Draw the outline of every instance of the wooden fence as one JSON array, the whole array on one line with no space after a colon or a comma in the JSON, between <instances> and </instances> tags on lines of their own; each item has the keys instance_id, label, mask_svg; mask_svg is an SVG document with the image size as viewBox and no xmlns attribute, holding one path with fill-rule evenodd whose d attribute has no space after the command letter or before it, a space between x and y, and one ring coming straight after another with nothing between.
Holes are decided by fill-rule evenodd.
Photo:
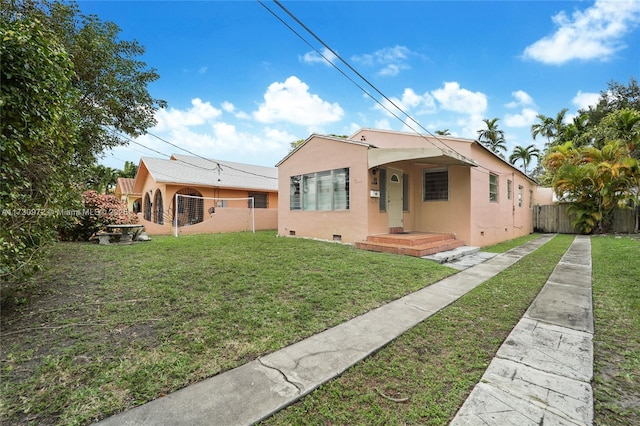
<instances>
[{"instance_id":1,"label":"wooden fence","mask_svg":"<svg viewBox=\"0 0 640 426\"><path fill-rule=\"evenodd\" d=\"M566 211L569 205L565 203L551 205L535 206L533 210L534 215L533 220L534 229L536 232L573 234L577 232L572 225L573 215L568 215ZM637 232L636 224L639 212L639 209L615 209L612 232L621 233L632 233Z\"/></svg>"}]
</instances>

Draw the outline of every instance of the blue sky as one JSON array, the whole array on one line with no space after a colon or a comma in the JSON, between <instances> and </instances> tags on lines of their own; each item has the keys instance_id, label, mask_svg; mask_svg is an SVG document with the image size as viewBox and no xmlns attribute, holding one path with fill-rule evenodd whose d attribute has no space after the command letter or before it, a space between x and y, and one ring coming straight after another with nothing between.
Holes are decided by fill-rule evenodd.
<instances>
[{"instance_id":1,"label":"blue sky","mask_svg":"<svg viewBox=\"0 0 640 426\"><path fill-rule=\"evenodd\" d=\"M430 132L447 129L455 136L475 138L484 118L499 118L498 126L504 130L510 151L514 145L544 144L544 139L533 140L529 131L537 113L553 117L563 108L569 108L569 119L578 109L593 104L610 80L625 84L640 75L640 1L291 1L282 4L371 83ZM255 1L79 1L82 13L98 15L103 21L113 21L122 29L121 39L137 39L147 50L142 59L159 73L160 79L148 86L152 96L168 101L168 107L156 113L158 124L149 132L204 157L273 167L289 150L289 143L314 133L348 135L363 127L412 131L327 63L318 53ZM121 169L125 160L138 162L141 156L163 157L141 145L165 154L186 153L147 134L133 144L107 152L101 163ZM273 2L265 0L264 4L284 20L319 51L325 48ZM387 102L328 52L326 56L383 104Z\"/></svg>"}]
</instances>

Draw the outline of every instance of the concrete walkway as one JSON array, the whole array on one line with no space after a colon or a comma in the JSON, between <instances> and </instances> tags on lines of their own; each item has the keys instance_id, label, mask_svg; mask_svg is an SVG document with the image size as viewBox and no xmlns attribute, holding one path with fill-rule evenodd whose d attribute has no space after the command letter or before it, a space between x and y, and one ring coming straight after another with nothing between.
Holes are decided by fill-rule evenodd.
<instances>
[{"instance_id":1,"label":"concrete walkway","mask_svg":"<svg viewBox=\"0 0 640 426\"><path fill-rule=\"evenodd\" d=\"M337 376L356 363L377 351L389 342L535 250L550 240L553 235L545 235L475 266L469 268L427 287L297 343L244 365L102 421L98 425L248 425L268 417L275 412L296 401L322 384ZM547 299L543 299L533 315L545 313L544 300L555 300L554 293L547 293ZM526 351L526 347L517 342L513 347ZM461 413L462 417L472 423L472 416Z\"/></svg>"},{"instance_id":2,"label":"concrete walkway","mask_svg":"<svg viewBox=\"0 0 640 426\"><path fill-rule=\"evenodd\" d=\"M473 425L591 425L593 421L593 401L591 383L593 375L593 325L591 279L591 249L589 237L578 236L561 260L537 297L501 347L485 373L453 420L450 426Z\"/></svg>"}]
</instances>

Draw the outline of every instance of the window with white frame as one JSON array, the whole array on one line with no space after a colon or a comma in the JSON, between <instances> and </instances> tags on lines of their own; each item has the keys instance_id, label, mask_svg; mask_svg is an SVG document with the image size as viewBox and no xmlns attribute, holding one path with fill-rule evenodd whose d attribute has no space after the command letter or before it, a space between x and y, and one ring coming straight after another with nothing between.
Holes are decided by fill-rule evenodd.
<instances>
[{"instance_id":1,"label":"window with white frame","mask_svg":"<svg viewBox=\"0 0 640 426\"><path fill-rule=\"evenodd\" d=\"M349 168L331 170L312 173L290 177L290 210L348 210L350 201L349 190Z\"/></svg>"},{"instance_id":2,"label":"window with white frame","mask_svg":"<svg viewBox=\"0 0 640 426\"><path fill-rule=\"evenodd\" d=\"M533 190L529 190L529 208L532 208L533 206Z\"/></svg>"},{"instance_id":3,"label":"window with white frame","mask_svg":"<svg viewBox=\"0 0 640 426\"><path fill-rule=\"evenodd\" d=\"M492 202L498 202L498 175L491 173L489 175L489 201Z\"/></svg>"},{"instance_id":4,"label":"window with white frame","mask_svg":"<svg viewBox=\"0 0 640 426\"><path fill-rule=\"evenodd\" d=\"M510 200L512 199L512 182L511 180L507 180L507 199Z\"/></svg>"},{"instance_id":5,"label":"window with white frame","mask_svg":"<svg viewBox=\"0 0 640 426\"><path fill-rule=\"evenodd\" d=\"M423 196L423 201L448 201L449 197L449 180L448 169L425 169L423 176L424 187Z\"/></svg>"},{"instance_id":6,"label":"window with white frame","mask_svg":"<svg viewBox=\"0 0 640 426\"><path fill-rule=\"evenodd\" d=\"M519 185L518 188L518 206L521 207L523 206L523 186Z\"/></svg>"}]
</instances>

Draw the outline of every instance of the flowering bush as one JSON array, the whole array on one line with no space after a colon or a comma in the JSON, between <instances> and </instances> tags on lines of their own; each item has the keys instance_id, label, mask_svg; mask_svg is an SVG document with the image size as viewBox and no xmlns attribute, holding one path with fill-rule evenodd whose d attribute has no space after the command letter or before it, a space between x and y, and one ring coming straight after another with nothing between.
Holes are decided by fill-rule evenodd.
<instances>
[{"instance_id":1,"label":"flowering bush","mask_svg":"<svg viewBox=\"0 0 640 426\"><path fill-rule=\"evenodd\" d=\"M114 195L106 194L99 194L93 190L89 190L82 194L83 209L69 211L67 215L74 219L66 228L60 230L60 238L67 240L87 240L107 225L118 224L135 224L139 222L137 215L127 210L127 206Z\"/></svg>"}]
</instances>

